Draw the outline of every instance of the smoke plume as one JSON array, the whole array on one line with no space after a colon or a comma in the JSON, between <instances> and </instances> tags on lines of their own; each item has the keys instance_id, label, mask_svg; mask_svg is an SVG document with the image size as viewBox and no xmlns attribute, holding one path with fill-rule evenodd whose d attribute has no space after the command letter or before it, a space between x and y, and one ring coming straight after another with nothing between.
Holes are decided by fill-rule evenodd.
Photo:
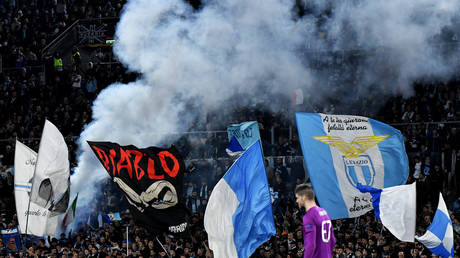
<instances>
[{"instance_id":1,"label":"smoke plume","mask_svg":"<svg viewBox=\"0 0 460 258\"><path fill-rule=\"evenodd\" d=\"M130 0L124 7L116 32L114 52L119 59L129 70L137 72L142 75L137 81L127 84L114 84L102 91L94 102L92 122L86 126L79 140L78 166L72 179L73 193L80 192L79 206L89 205L97 191L95 185L108 175L87 145L86 140L108 141L145 147L164 143L165 133L188 131L191 125L210 111L229 108L221 105L238 94L247 105L259 101L269 110L276 112L284 107L272 104L279 98L288 96L294 89L301 88L309 94L309 101L325 104L331 99L335 100L337 110L345 110L345 105L353 106L352 100L391 94L411 95L411 82L421 77L434 75L444 77L452 73L452 50L446 51L442 44L450 40L442 37L456 32L450 28L457 28L455 17L459 10L460 1L456 0L404 0L364 1L356 0L328 1L318 0L298 3L288 0L215 0L202 1L202 7L197 11L181 0ZM346 55L351 51L359 52L358 61L339 73L330 68L332 62L344 62L336 58L331 62L331 51L335 56ZM349 73L355 75L348 80L341 80Z\"/></svg>"}]
</instances>

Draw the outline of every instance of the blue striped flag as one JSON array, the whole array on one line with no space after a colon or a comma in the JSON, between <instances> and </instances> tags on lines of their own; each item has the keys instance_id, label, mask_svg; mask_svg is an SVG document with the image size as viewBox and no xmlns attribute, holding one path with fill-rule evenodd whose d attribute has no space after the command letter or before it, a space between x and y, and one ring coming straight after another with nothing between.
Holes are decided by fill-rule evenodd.
<instances>
[{"instance_id":1,"label":"blue striped flag","mask_svg":"<svg viewBox=\"0 0 460 258\"><path fill-rule=\"evenodd\" d=\"M332 115L309 113L297 113L296 118L299 136L304 158L315 193L320 204L328 213L332 219L356 217L364 214L373 209L369 193L361 193L356 187L358 183L379 189L404 184L407 180L409 168L402 135L400 131L388 125L366 117L341 115Z\"/></svg>"},{"instance_id":2,"label":"blue striped flag","mask_svg":"<svg viewBox=\"0 0 460 258\"><path fill-rule=\"evenodd\" d=\"M434 254L443 258L447 258L454 257L454 237L453 232L452 221L441 193L440 192L439 197L438 207L432 222L427 231L424 235L420 237L416 236L416 239L423 244Z\"/></svg>"},{"instance_id":3,"label":"blue striped flag","mask_svg":"<svg viewBox=\"0 0 460 258\"><path fill-rule=\"evenodd\" d=\"M205 212L204 223L205 228L208 234L209 246L214 252L215 258L226 257L249 257L261 244L270 239L271 236L276 234L273 216L271 200L265 169L260 142L258 140L244 152L235 162L214 188L211 195Z\"/></svg>"}]
</instances>

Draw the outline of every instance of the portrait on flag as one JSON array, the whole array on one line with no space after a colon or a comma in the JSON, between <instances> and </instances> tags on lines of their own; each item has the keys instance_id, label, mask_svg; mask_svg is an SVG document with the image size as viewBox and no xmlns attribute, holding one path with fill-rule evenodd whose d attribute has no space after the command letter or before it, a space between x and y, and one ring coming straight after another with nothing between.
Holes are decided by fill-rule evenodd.
<instances>
[{"instance_id":1,"label":"portrait on flag","mask_svg":"<svg viewBox=\"0 0 460 258\"><path fill-rule=\"evenodd\" d=\"M116 143L106 142L87 142L97 157L113 180L123 192L130 206L129 207L135 218L138 222L149 230L155 233L167 232L172 233L179 233L184 232L187 226L187 220L188 212L181 199L182 195L182 181L185 168L185 164L179 151L174 147L167 149L151 147L140 149L132 145L125 146L121 146Z\"/></svg>"},{"instance_id":2,"label":"portrait on flag","mask_svg":"<svg viewBox=\"0 0 460 258\"><path fill-rule=\"evenodd\" d=\"M397 129L385 124L369 118L356 116L319 114L309 113L296 113L296 118L300 141L304 158L316 195L321 206L328 212L332 219L356 217L364 214L373 209L369 193L360 193L356 187L359 183L363 185L381 189L387 187L404 184L407 180L409 168L402 135Z\"/></svg>"}]
</instances>

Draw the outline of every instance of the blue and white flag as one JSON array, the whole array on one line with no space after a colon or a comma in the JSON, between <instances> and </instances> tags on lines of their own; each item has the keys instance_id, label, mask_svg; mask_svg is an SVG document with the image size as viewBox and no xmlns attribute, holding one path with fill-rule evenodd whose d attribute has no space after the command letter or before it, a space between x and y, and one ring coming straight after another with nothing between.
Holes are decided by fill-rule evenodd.
<instances>
[{"instance_id":1,"label":"blue and white flag","mask_svg":"<svg viewBox=\"0 0 460 258\"><path fill-rule=\"evenodd\" d=\"M244 122L240 124L235 124L231 125L227 128L228 138L229 142L231 143L233 137L235 137L239 144L242 148L243 150L247 150L253 143L259 140L260 140L260 136L259 129L257 121L251 121L249 122Z\"/></svg>"},{"instance_id":2,"label":"blue and white flag","mask_svg":"<svg viewBox=\"0 0 460 258\"><path fill-rule=\"evenodd\" d=\"M416 221L416 184L414 183L407 185L402 185L380 189L373 188L369 186L364 186L358 182L357 188L362 192L370 193L372 197L372 203L374 208L374 212L376 216L389 231L397 238L402 241L410 242L414 242Z\"/></svg>"},{"instance_id":3,"label":"blue and white flag","mask_svg":"<svg viewBox=\"0 0 460 258\"><path fill-rule=\"evenodd\" d=\"M115 212L117 213L112 213L100 215L100 219L99 224L100 228L103 224L104 223L106 223L110 225L113 221L118 221L122 220L120 216L119 212Z\"/></svg>"},{"instance_id":4,"label":"blue and white flag","mask_svg":"<svg viewBox=\"0 0 460 258\"><path fill-rule=\"evenodd\" d=\"M446 205L444 201L441 193L440 192L438 206L433 220L427 231L424 235L420 237L416 236L416 239L423 244L434 254L443 258L454 257L454 243L452 222L449 215Z\"/></svg>"},{"instance_id":5,"label":"blue and white flag","mask_svg":"<svg viewBox=\"0 0 460 258\"><path fill-rule=\"evenodd\" d=\"M386 187L404 184L407 180L409 169L407 156L405 150L403 138L400 131L386 124L365 117L340 115L332 115L308 113L296 113L296 117L299 137L305 161L314 190L321 207L325 209L332 219L357 217L366 213L372 209L369 193L360 193L356 187L358 183L380 189Z\"/></svg>"},{"instance_id":6,"label":"blue and white flag","mask_svg":"<svg viewBox=\"0 0 460 258\"><path fill-rule=\"evenodd\" d=\"M270 237L276 234L272 210L271 199L268 183L266 176L264 162L260 143L258 140L244 152L235 162L214 188L208 202L204 217L204 225L208 235L209 247L214 253L214 257L218 258L225 257L249 257L261 244L270 239Z\"/></svg>"},{"instance_id":7,"label":"blue and white flag","mask_svg":"<svg viewBox=\"0 0 460 258\"><path fill-rule=\"evenodd\" d=\"M0 231L2 236L3 242L6 249L7 254L12 253L19 253L19 250L20 252L22 246L19 232L18 231L17 227L9 229L4 229Z\"/></svg>"}]
</instances>

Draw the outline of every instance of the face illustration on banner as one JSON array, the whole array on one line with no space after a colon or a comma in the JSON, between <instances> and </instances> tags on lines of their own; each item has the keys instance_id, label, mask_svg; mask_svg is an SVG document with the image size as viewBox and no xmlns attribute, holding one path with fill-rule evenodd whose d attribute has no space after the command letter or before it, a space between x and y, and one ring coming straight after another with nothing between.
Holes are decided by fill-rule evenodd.
<instances>
[{"instance_id":1,"label":"face illustration on banner","mask_svg":"<svg viewBox=\"0 0 460 258\"><path fill-rule=\"evenodd\" d=\"M342 157L344 164L345 172L349 183L354 187L356 187L358 183L372 187L374 184L376 172L371 157L368 155L364 154L367 150L389 137L389 135L377 135L373 136L363 136L355 137L351 143L346 142L342 137L336 136L322 136L312 137L315 139L331 146L343 154Z\"/></svg>"}]
</instances>

